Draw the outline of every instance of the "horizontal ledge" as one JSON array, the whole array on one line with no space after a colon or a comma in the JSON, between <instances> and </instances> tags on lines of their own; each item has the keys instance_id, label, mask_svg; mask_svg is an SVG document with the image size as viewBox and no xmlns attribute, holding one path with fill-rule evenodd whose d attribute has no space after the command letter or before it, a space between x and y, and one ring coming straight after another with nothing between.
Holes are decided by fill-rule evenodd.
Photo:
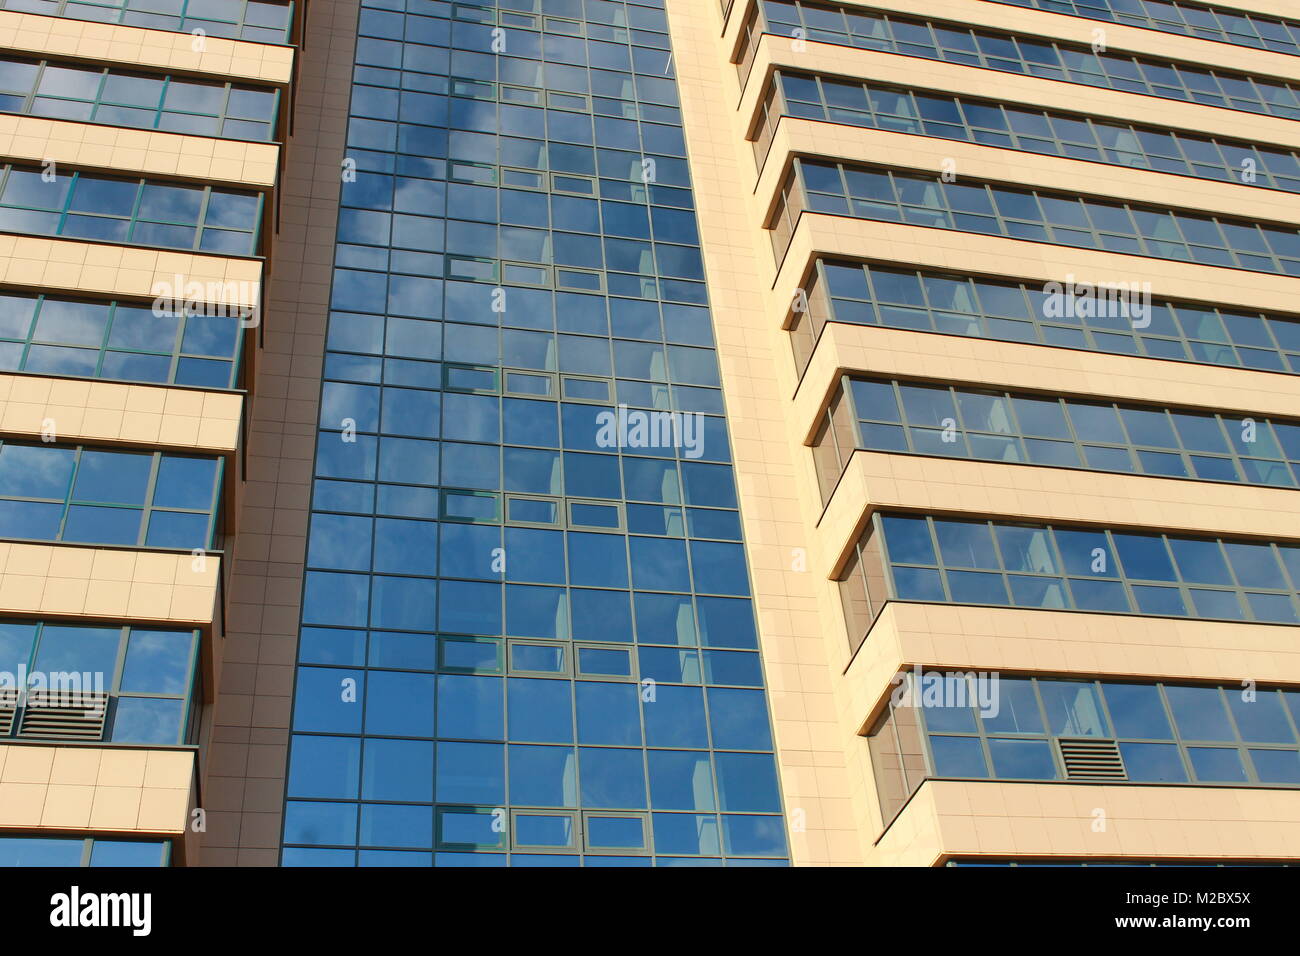
<instances>
[{"instance_id":1,"label":"horizontal ledge","mask_svg":"<svg viewBox=\"0 0 1300 956\"><path fill-rule=\"evenodd\" d=\"M1300 790L1277 788L981 781L927 779L868 853L868 866L934 866L953 856L1020 858L1025 857L1238 860L1276 861L1300 859ZM1103 808L1107 827L1094 829L1097 808Z\"/></svg>"},{"instance_id":2,"label":"horizontal ledge","mask_svg":"<svg viewBox=\"0 0 1300 956\"><path fill-rule=\"evenodd\" d=\"M1281 418L1293 418L1300 409L1300 375L1170 360L870 325L827 321L796 392L793 419L803 433L805 444L811 445L820 424L820 413L829 405L844 374L851 374L1043 394Z\"/></svg>"},{"instance_id":3,"label":"horizontal ledge","mask_svg":"<svg viewBox=\"0 0 1300 956\"><path fill-rule=\"evenodd\" d=\"M806 211L801 214L794 235L777 272L772 294L783 313L773 321L782 323L788 314L795 294L817 258L839 258L966 275L1044 284L1073 276L1076 282L1103 285L1124 282L1148 283L1153 298L1250 308L1265 313L1295 313L1300 277L1221 267L939 228L894 223Z\"/></svg>"},{"instance_id":4,"label":"horizontal ledge","mask_svg":"<svg viewBox=\"0 0 1300 956\"><path fill-rule=\"evenodd\" d=\"M287 86L293 78L294 47L288 46L206 36L198 46L192 33L149 29L142 27L0 10L0 48L35 56L49 56L108 65L150 69L231 80Z\"/></svg>"},{"instance_id":5,"label":"horizontal ledge","mask_svg":"<svg viewBox=\"0 0 1300 956\"><path fill-rule=\"evenodd\" d=\"M50 378L20 373L0 373L0 435L44 440L50 434L59 442L81 442L233 456L238 444L244 397L238 393L178 389L167 386L80 379Z\"/></svg>"},{"instance_id":6,"label":"horizontal ledge","mask_svg":"<svg viewBox=\"0 0 1300 956\"><path fill-rule=\"evenodd\" d=\"M1268 540L1300 540L1300 490L1043 466L854 450L816 529L826 577L835 576L871 515L884 511L977 517L1046 524L1082 525Z\"/></svg>"}]
</instances>

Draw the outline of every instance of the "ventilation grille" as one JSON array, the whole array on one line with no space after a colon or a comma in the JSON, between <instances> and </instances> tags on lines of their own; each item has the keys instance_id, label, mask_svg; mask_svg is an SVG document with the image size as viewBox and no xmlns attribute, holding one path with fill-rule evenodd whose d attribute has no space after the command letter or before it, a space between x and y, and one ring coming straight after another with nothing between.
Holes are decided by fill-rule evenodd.
<instances>
[{"instance_id":1,"label":"ventilation grille","mask_svg":"<svg viewBox=\"0 0 1300 956\"><path fill-rule=\"evenodd\" d=\"M1113 740L1085 739L1058 739L1057 743L1065 767L1067 779L1104 780L1127 780L1126 773L1117 743Z\"/></svg>"},{"instance_id":2,"label":"ventilation grille","mask_svg":"<svg viewBox=\"0 0 1300 956\"><path fill-rule=\"evenodd\" d=\"M12 734L18 703L18 690L14 688L0 689L0 736L8 736Z\"/></svg>"},{"instance_id":3,"label":"ventilation grille","mask_svg":"<svg viewBox=\"0 0 1300 956\"><path fill-rule=\"evenodd\" d=\"M19 736L53 738L75 740L102 740L107 711L108 697L106 693L54 691L36 691L28 693L20 724Z\"/></svg>"}]
</instances>

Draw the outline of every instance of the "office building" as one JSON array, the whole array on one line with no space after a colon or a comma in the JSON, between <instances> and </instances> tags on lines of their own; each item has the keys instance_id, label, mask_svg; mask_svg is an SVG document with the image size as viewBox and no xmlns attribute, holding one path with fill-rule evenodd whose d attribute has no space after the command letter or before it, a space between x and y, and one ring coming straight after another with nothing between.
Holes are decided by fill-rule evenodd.
<instances>
[{"instance_id":1,"label":"office building","mask_svg":"<svg viewBox=\"0 0 1300 956\"><path fill-rule=\"evenodd\" d=\"M1277 0L1224 3L1083 0L806 2L802 0L313 0L309 3L5 0L0 9L0 395L0 672L0 858L19 865L432 866L1275 864L1300 860L1300 661L1289 645L1300 623L1300 306L1300 21Z\"/></svg>"}]
</instances>

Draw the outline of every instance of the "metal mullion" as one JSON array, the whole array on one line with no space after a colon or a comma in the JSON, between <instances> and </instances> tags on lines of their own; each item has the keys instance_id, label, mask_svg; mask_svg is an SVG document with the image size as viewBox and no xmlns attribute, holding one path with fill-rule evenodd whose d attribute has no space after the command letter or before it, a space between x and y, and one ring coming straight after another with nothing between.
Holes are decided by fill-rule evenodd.
<instances>
[{"instance_id":1,"label":"metal mullion","mask_svg":"<svg viewBox=\"0 0 1300 956\"><path fill-rule=\"evenodd\" d=\"M867 445L863 430L864 419L858 409L855 395L852 388L850 376L846 374L841 376L840 385L844 400L847 404L856 444L855 448L849 450L849 456L857 449L865 450ZM834 438L834 430L833 413L828 406L826 419L828 434L834 442L839 460L841 472L847 463L847 457L838 456L839 449L838 442Z\"/></svg>"},{"instance_id":2,"label":"metal mullion","mask_svg":"<svg viewBox=\"0 0 1300 956\"><path fill-rule=\"evenodd\" d=\"M136 193L131 212L126 221L128 226L128 242L133 242L134 228L138 220L138 213L143 200L143 189L146 181L142 178L136 178ZM75 182L74 187L68 191L70 198L75 190ZM112 217L115 219L119 217Z\"/></svg>"},{"instance_id":3,"label":"metal mullion","mask_svg":"<svg viewBox=\"0 0 1300 956\"><path fill-rule=\"evenodd\" d=\"M70 210L76 190L78 184L82 175L80 171L74 171L71 177L71 181L59 213L59 220L56 230L56 235L62 235ZM13 167L11 163L9 170L12 171Z\"/></svg>"},{"instance_id":4,"label":"metal mullion","mask_svg":"<svg viewBox=\"0 0 1300 956\"><path fill-rule=\"evenodd\" d=\"M211 548L217 529L217 520L222 507L222 497L221 492L223 484L226 461L223 456L217 456L216 461L216 467L212 480L211 492L206 510L208 519L204 550ZM199 514L204 512L184 509L184 513Z\"/></svg>"},{"instance_id":5,"label":"metal mullion","mask_svg":"<svg viewBox=\"0 0 1300 956\"><path fill-rule=\"evenodd\" d=\"M29 679L34 670L45 625L45 621L37 621L34 626L32 641L28 653L26 665ZM11 724L10 736L17 728L17 720ZM27 685L25 684L17 689L21 692L25 691Z\"/></svg>"},{"instance_id":6,"label":"metal mullion","mask_svg":"<svg viewBox=\"0 0 1300 956\"><path fill-rule=\"evenodd\" d=\"M935 565L940 574L940 580L947 603L955 603L948 582L947 574L948 569L937 539L937 532L934 527L934 518L928 515L925 518L926 528L935 557Z\"/></svg>"},{"instance_id":7,"label":"metal mullion","mask_svg":"<svg viewBox=\"0 0 1300 956\"><path fill-rule=\"evenodd\" d=\"M156 489L156 483L160 469L161 453L154 452L151 457L149 477L146 486L145 497L141 507L142 517L141 527L138 534L138 546L144 546L153 511L153 501Z\"/></svg>"},{"instance_id":8,"label":"metal mullion","mask_svg":"<svg viewBox=\"0 0 1300 956\"><path fill-rule=\"evenodd\" d=\"M1220 746L1226 742L1218 741L1207 741L1215 749L1233 749L1247 778L1245 784L1262 784L1254 770L1253 761L1246 759L1244 752L1247 747L1236 721L1235 715L1226 700L1226 689L1221 685L1215 685L1214 689L1220 693L1221 704L1227 712L1230 725L1238 739L1232 742L1232 747ZM1190 754L1187 761L1191 765Z\"/></svg>"},{"instance_id":9,"label":"metal mullion","mask_svg":"<svg viewBox=\"0 0 1300 956\"><path fill-rule=\"evenodd\" d=\"M910 795L912 791L911 780L904 759L904 752L898 729L897 709L891 700L888 705L888 716L885 725L893 742L893 751L898 759L904 792ZM926 763L926 767L921 779L917 782L917 786L930 775L930 766L928 740L924 724L918 721L917 730L923 758Z\"/></svg>"},{"instance_id":10,"label":"metal mullion","mask_svg":"<svg viewBox=\"0 0 1300 956\"><path fill-rule=\"evenodd\" d=\"M63 510L60 520L56 540L62 541L71 505L73 489L80 469L83 450L83 446L75 446L75 454L74 465L65 490L63 504Z\"/></svg>"},{"instance_id":11,"label":"metal mullion","mask_svg":"<svg viewBox=\"0 0 1300 956\"><path fill-rule=\"evenodd\" d=\"M989 521L989 533L996 558L999 563L998 573L1002 580L1006 591L1009 606L1017 606L1007 576L1011 573L1008 568L1003 554L1000 547L999 537L996 532L997 525ZM1048 726L1045 721L1044 726Z\"/></svg>"},{"instance_id":12,"label":"metal mullion","mask_svg":"<svg viewBox=\"0 0 1300 956\"><path fill-rule=\"evenodd\" d=\"M169 366L169 383L174 383L179 370L179 364L183 351L183 337L189 317L183 305L175 314L177 319L175 332L171 350ZM114 315L113 323L116 324L117 306L115 302L113 311ZM236 355L239 350L237 342Z\"/></svg>"},{"instance_id":13,"label":"metal mullion","mask_svg":"<svg viewBox=\"0 0 1300 956\"><path fill-rule=\"evenodd\" d=\"M1171 705L1166 695L1164 681L1156 682L1157 693L1165 709L1165 715L1174 742L1181 759L1188 783L1196 782L1196 777L1192 763Z\"/></svg>"},{"instance_id":14,"label":"metal mullion","mask_svg":"<svg viewBox=\"0 0 1300 956\"><path fill-rule=\"evenodd\" d=\"M1165 554L1175 575L1175 579L1172 583L1178 590L1185 607L1188 611L1188 619L1195 620L1200 618L1196 610L1192 596L1189 583L1182 578L1182 572L1169 541L1168 535L1162 532L1157 534L1165 548ZM1166 586L1171 582L1158 582L1158 586Z\"/></svg>"},{"instance_id":15,"label":"metal mullion","mask_svg":"<svg viewBox=\"0 0 1300 956\"><path fill-rule=\"evenodd\" d=\"M899 411L900 425L903 431L908 453L917 454L912 435L912 426L902 399L901 386L897 380L891 380L887 383L893 393L896 404ZM937 548L935 552L938 555Z\"/></svg>"},{"instance_id":16,"label":"metal mullion","mask_svg":"<svg viewBox=\"0 0 1300 956\"><path fill-rule=\"evenodd\" d=\"M1184 147L1184 136L1179 134L1178 130L1168 130L1174 148L1177 152L1177 156L1191 175L1199 176L1193 162ZM1222 156L1222 149L1212 137L1207 137L1208 140Z\"/></svg>"},{"instance_id":17,"label":"metal mullion","mask_svg":"<svg viewBox=\"0 0 1300 956\"><path fill-rule=\"evenodd\" d=\"M157 105L153 108L154 115L152 128L156 130L161 129L161 120L164 114L164 106L171 83L173 78L169 75L162 76L162 88L158 98Z\"/></svg>"},{"instance_id":18,"label":"metal mullion","mask_svg":"<svg viewBox=\"0 0 1300 956\"><path fill-rule=\"evenodd\" d=\"M847 182L845 163L836 161L835 165L837 173L837 177L840 183L841 194L846 201L850 216L854 215L852 209L852 195L849 189ZM806 184L800 183L803 185L805 201L805 209L808 208L806 200L808 192ZM802 162L800 168L802 179Z\"/></svg>"},{"instance_id":19,"label":"metal mullion","mask_svg":"<svg viewBox=\"0 0 1300 956\"><path fill-rule=\"evenodd\" d=\"M1232 708L1227 699L1227 689L1221 685L1216 685L1215 689L1220 693L1221 704L1227 713L1230 727L1236 735L1235 748L1238 758L1247 777L1247 782L1258 784L1262 782L1258 778L1253 766L1253 761L1247 759L1244 752L1247 748L1247 744Z\"/></svg>"},{"instance_id":20,"label":"metal mullion","mask_svg":"<svg viewBox=\"0 0 1300 956\"><path fill-rule=\"evenodd\" d=\"M1106 151L1109 147L1104 144L1098 132L1093 118L1085 115L1078 118L1079 122L1083 123L1086 128L1091 139L1090 143L1084 144L1096 149L1105 162L1115 165L1112 160L1106 157ZM1124 125L1131 130L1132 128L1131 124L1125 123Z\"/></svg>"},{"instance_id":21,"label":"metal mullion","mask_svg":"<svg viewBox=\"0 0 1300 956\"><path fill-rule=\"evenodd\" d=\"M1280 706L1287 724L1293 735L1293 740L1300 741L1300 725L1296 721L1286 698L1281 692L1279 688L1272 688L1268 692L1279 696ZM1286 749L1296 750L1296 744L1280 745Z\"/></svg>"},{"instance_id":22,"label":"metal mullion","mask_svg":"<svg viewBox=\"0 0 1300 956\"><path fill-rule=\"evenodd\" d=\"M48 61L43 59L37 61L37 67L36 74L30 88L25 95L23 106L21 113L25 115L31 114L40 85L44 75L45 70L48 65Z\"/></svg>"},{"instance_id":23,"label":"metal mullion","mask_svg":"<svg viewBox=\"0 0 1300 956\"><path fill-rule=\"evenodd\" d=\"M199 212L194 225L195 231L191 249L198 251L201 247L201 240L204 230L204 224L212 192L212 186L203 186L203 196ZM260 195L257 213L260 215L261 211ZM255 229L253 236L257 235Z\"/></svg>"},{"instance_id":24,"label":"metal mullion","mask_svg":"<svg viewBox=\"0 0 1300 956\"><path fill-rule=\"evenodd\" d=\"M950 94L950 95L958 113L965 141L970 142L978 142L972 134L972 129L976 128L974 124L967 119L965 109L965 102L960 94ZM914 100L915 98L914 91L908 90Z\"/></svg>"},{"instance_id":25,"label":"metal mullion","mask_svg":"<svg viewBox=\"0 0 1300 956\"><path fill-rule=\"evenodd\" d=\"M99 346L95 364L94 374L95 378L101 378L108 350L108 344L117 310L117 304L115 300L108 303L109 318L105 325L103 335Z\"/></svg>"},{"instance_id":26,"label":"metal mullion","mask_svg":"<svg viewBox=\"0 0 1300 956\"><path fill-rule=\"evenodd\" d=\"M1282 346L1275 333L1273 327L1273 322L1264 313L1255 313L1263 318L1263 325L1267 338L1271 344L1270 349L1274 351L1281 357L1286 351ZM1300 160L1295 151L1291 151L1292 156ZM1231 343L1233 346L1235 352L1235 343ZM1271 180L1273 174L1269 173Z\"/></svg>"},{"instance_id":27,"label":"metal mullion","mask_svg":"<svg viewBox=\"0 0 1300 956\"><path fill-rule=\"evenodd\" d=\"M1051 524L1044 524L1040 526L1047 532L1046 536L1050 542L1050 550L1055 563L1060 570L1054 577L1059 580L1063 595L1068 601L1068 605L1064 610L1081 610L1078 606L1069 583L1070 573L1059 542L1056 537L1056 527Z\"/></svg>"},{"instance_id":28,"label":"metal mullion","mask_svg":"<svg viewBox=\"0 0 1300 956\"><path fill-rule=\"evenodd\" d=\"M1030 436L1020 420L1013 394L1008 391L1003 391L1002 393L1006 401L1008 416L1013 430L1012 435L1016 440L1021 449L1025 454L1025 464L1030 464L1028 457L1029 446L1025 443ZM1060 402L1060 398L1055 399Z\"/></svg>"},{"instance_id":29,"label":"metal mullion","mask_svg":"<svg viewBox=\"0 0 1300 956\"><path fill-rule=\"evenodd\" d=\"M32 312L26 333L22 336L23 354L23 362L21 367L25 366L27 355L35 337L35 330L40 318L40 313L48 297L46 293L38 293L34 298Z\"/></svg>"},{"instance_id":30,"label":"metal mullion","mask_svg":"<svg viewBox=\"0 0 1300 956\"><path fill-rule=\"evenodd\" d=\"M365 767L368 736L365 729L369 684L368 680L369 672L368 666L370 637L368 623L365 628L365 656L359 669L360 675L362 709L360 727L355 738L358 742L357 779L358 783L356 797L352 799L342 799L338 801L353 806L355 810L352 847L355 861L359 852L360 841L361 813L365 775ZM293 721L291 720L288 751L286 755L286 779L288 775L289 761L293 747L292 740L294 733ZM302 668L295 664L295 698L298 689L297 684L298 672ZM436 744L432 768L436 777ZM435 825L434 842L436 846L436 827L437 821L435 817ZM283 842L283 833L284 823L282 819L281 824L282 833L281 842ZM433 807L429 807L431 813L436 813ZM371 597L368 592L367 602ZM354 736L349 733L348 737Z\"/></svg>"},{"instance_id":31,"label":"metal mullion","mask_svg":"<svg viewBox=\"0 0 1300 956\"><path fill-rule=\"evenodd\" d=\"M180 730L182 737L188 737L190 732L195 714L195 691L200 682L201 676L199 668L202 650L202 635L197 629L185 632L190 635L192 647L186 675L185 688L180 697L184 704L182 724Z\"/></svg>"},{"instance_id":32,"label":"metal mullion","mask_svg":"<svg viewBox=\"0 0 1300 956\"><path fill-rule=\"evenodd\" d=\"M822 317L822 327L816 330L813 339L813 352L819 343L821 333L828 322L833 321L834 310L829 282L825 274L825 260L820 256L815 259L812 271L808 277L812 280L808 284L808 289L821 291L826 308L826 315ZM809 304L804 316L810 323L810 329L814 317L812 302L813 297L808 295ZM858 269L863 270L866 266L859 264ZM870 286L868 282L868 295L871 295Z\"/></svg>"},{"instance_id":33,"label":"metal mullion","mask_svg":"<svg viewBox=\"0 0 1300 956\"><path fill-rule=\"evenodd\" d=\"M223 85L223 92L222 101L216 116L219 128L224 132L224 123L230 116L230 101L233 89L233 84L228 82ZM278 116L273 116L269 124L273 136ZM192 114L195 115L206 115L204 114Z\"/></svg>"},{"instance_id":34,"label":"metal mullion","mask_svg":"<svg viewBox=\"0 0 1300 956\"><path fill-rule=\"evenodd\" d=\"M1213 412L1213 417L1219 426L1220 434L1224 438L1229 458L1234 464L1244 481L1246 474L1243 461L1229 430L1226 418L1218 412ZM1214 454L1209 451L1202 454ZM1180 444L1183 439L1179 436Z\"/></svg>"},{"instance_id":35,"label":"metal mullion","mask_svg":"<svg viewBox=\"0 0 1300 956\"><path fill-rule=\"evenodd\" d=\"M1231 584L1227 587L1238 599L1240 609L1250 614L1245 620L1253 620L1253 611L1246 597L1246 588L1240 581L1225 546L1223 539L1217 536L1211 539L1218 547L1225 566L1229 573ZM1203 589L1223 590L1223 586L1203 584L1199 586ZM1276 555L1274 555L1274 559L1280 565ZM1273 543L1269 542L1270 548Z\"/></svg>"},{"instance_id":36,"label":"metal mullion","mask_svg":"<svg viewBox=\"0 0 1300 956\"><path fill-rule=\"evenodd\" d=\"M1108 527L1100 529L1110 553L1110 558L1114 566L1111 574L1105 576L1117 579L1124 591L1130 610L1126 613L1143 614L1133 589L1132 580L1122 566L1112 530Z\"/></svg>"},{"instance_id":37,"label":"metal mullion","mask_svg":"<svg viewBox=\"0 0 1300 956\"><path fill-rule=\"evenodd\" d=\"M922 705L923 701L914 708L920 713L917 726L926 767L925 775L918 785L925 779L937 778L937 766L933 756L930 731L928 725L927 709ZM895 728L895 738L899 741L898 746L900 757L900 767L902 767L902 749L901 740ZM920 695L921 691L918 687L915 692ZM891 699L890 707L893 714L893 705ZM904 780L908 779L904 768Z\"/></svg>"},{"instance_id":38,"label":"metal mullion","mask_svg":"<svg viewBox=\"0 0 1300 956\"><path fill-rule=\"evenodd\" d=\"M123 625L119 630L119 645L114 664L114 671L109 677L107 690L110 695L116 697L120 689L121 679L124 673L126 656L129 645L129 634L132 629L131 625Z\"/></svg>"},{"instance_id":39,"label":"metal mullion","mask_svg":"<svg viewBox=\"0 0 1300 956\"><path fill-rule=\"evenodd\" d=\"M974 454L969 438L969 433L960 410L960 404L957 397L958 391L953 385L945 386L949 394L949 399L952 405L952 417L958 432L958 437L965 450L965 458L969 460L979 460ZM925 296L927 303L927 312L933 312L928 303L928 296ZM924 283L922 289L924 297ZM939 424L942 428L942 419Z\"/></svg>"},{"instance_id":40,"label":"metal mullion","mask_svg":"<svg viewBox=\"0 0 1300 956\"><path fill-rule=\"evenodd\" d=\"M971 712L976 724L976 738L979 742L981 751L984 758L987 775L987 779L994 780L1001 779L997 775L992 757L987 734L982 717L975 707L970 707Z\"/></svg>"}]
</instances>

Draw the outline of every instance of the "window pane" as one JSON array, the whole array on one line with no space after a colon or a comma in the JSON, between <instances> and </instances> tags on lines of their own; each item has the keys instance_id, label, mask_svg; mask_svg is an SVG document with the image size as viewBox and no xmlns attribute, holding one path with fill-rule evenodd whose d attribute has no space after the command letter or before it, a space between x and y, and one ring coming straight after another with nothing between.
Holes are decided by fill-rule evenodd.
<instances>
[{"instance_id":1,"label":"window pane","mask_svg":"<svg viewBox=\"0 0 1300 956\"><path fill-rule=\"evenodd\" d=\"M1105 702L1113 722L1116 735L1121 738L1172 739L1172 733L1158 688L1149 685L1108 683L1102 685Z\"/></svg>"},{"instance_id":2,"label":"window pane","mask_svg":"<svg viewBox=\"0 0 1300 956\"><path fill-rule=\"evenodd\" d=\"M1193 740L1216 740L1228 741L1238 739L1231 725L1224 705L1222 692L1216 687L1185 687L1167 686L1165 690L1180 734L1183 738Z\"/></svg>"},{"instance_id":3,"label":"window pane","mask_svg":"<svg viewBox=\"0 0 1300 956\"><path fill-rule=\"evenodd\" d=\"M929 739L935 774L940 777L971 778L983 778L989 776L979 738L935 736L931 735Z\"/></svg>"}]
</instances>

